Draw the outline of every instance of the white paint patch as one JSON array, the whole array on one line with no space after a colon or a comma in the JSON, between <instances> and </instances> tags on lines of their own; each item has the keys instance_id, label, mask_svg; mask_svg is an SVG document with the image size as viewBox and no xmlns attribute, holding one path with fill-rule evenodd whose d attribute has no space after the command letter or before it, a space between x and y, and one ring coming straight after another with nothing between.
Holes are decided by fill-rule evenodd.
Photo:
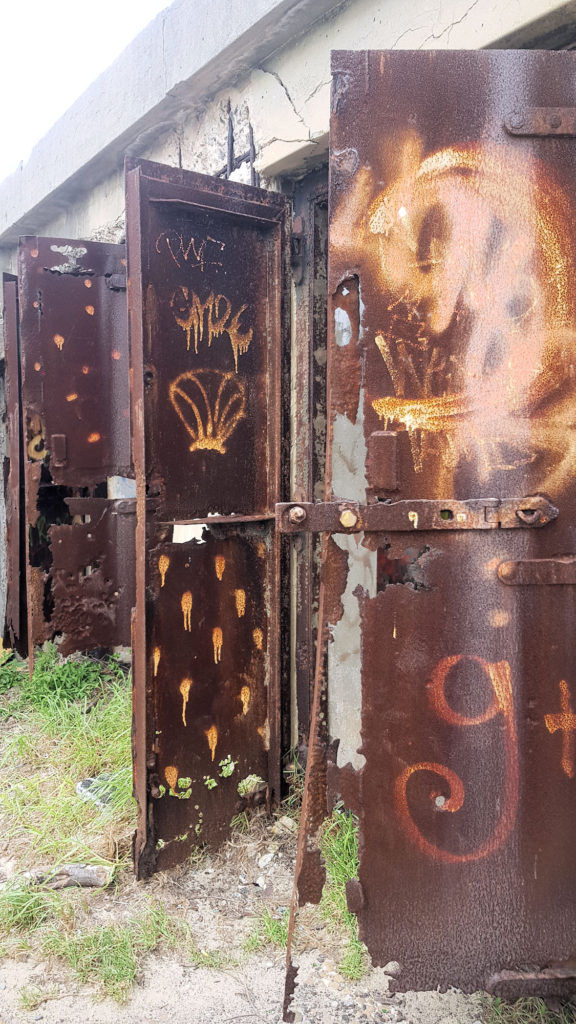
<instances>
[{"instance_id":1,"label":"white paint patch","mask_svg":"<svg viewBox=\"0 0 576 1024\"><path fill-rule=\"evenodd\" d=\"M59 265L55 265L50 268L53 272L58 272L62 274L71 273L79 269L78 264L79 259L87 254L87 249L84 247L75 247L68 245L59 246L57 245L51 245L51 251L62 255L67 258L68 262L63 263Z\"/></svg>"},{"instance_id":2,"label":"white paint patch","mask_svg":"<svg viewBox=\"0 0 576 1024\"><path fill-rule=\"evenodd\" d=\"M350 319L346 311L339 307L337 307L334 312L335 338L336 344L340 347L345 347L350 343L352 336L352 327Z\"/></svg>"},{"instance_id":3,"label":"white paint patch","mask_svg":"<svg viewBox=\"0 0 576 1024\"><path fill-rule=\"evenodd\" d=\"M203 535L205 527L203 524L191 524L187 525L181 524L175 524L173 528L172 543L179 544L195 540L200 542L204 542Z\"/></svg>"}]
</instances>

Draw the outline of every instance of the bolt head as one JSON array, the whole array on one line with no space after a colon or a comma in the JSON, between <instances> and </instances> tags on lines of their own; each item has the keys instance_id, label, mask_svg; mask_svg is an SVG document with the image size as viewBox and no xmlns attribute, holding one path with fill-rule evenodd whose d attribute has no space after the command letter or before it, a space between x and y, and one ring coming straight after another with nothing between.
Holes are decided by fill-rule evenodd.
<instances>
[{"instance_id":1,"label":"bolt head","mask_svg":"<svg viewBox=\"0 0 576 1024\"><path fill-rule=\"evenodd\" d=\"M520 129L524 126L524 121L523 117L521 113L517 111L512 111L509 116L509 122L510 126L514 129Z\"/></svg>"},{"instance_id":2,"label":"bolt head","mask_svg":"<svg viewBox=\"0 0 576 1024\"><path fill-rule=\"evenodd\" d=\"M291 524L296 525L301 524L306 519L307 515L306 510L300 506L295 506L290 509L288 517Z\"/></svg>"},{"instance_id":3,"label":"bolt head","mask_svg":"<svg viewBox=\"0 0 576 1024\"><path fill-rule=\"evenodd\" d=\"M358 521L358 516L353 510L349 509L344 509L340 516L340 521L341 525L347 529L354 527Z\"/></svg>"}]
</instances>

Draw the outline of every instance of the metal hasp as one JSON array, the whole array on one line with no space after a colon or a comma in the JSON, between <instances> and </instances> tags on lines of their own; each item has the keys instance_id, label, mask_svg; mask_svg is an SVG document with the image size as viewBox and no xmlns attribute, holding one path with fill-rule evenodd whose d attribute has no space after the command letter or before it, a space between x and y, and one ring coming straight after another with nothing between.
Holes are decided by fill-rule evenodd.
<instances>
[{"instance_id":1,"label":"metal hasp","mask_svg":"<svg viewBox=\"0 0 576 1024\"><path fill-rule=\"evenodd\" d=\"M273 507L286 491L281 436L287 436L281 392L287 337L288 202L280 195L151 163L127 163L128 293L130 319L134 456L137 484L137 592L133 636L134 702L134 764L138 819L134 850L136 875L143 877L184 860L196 845L218 845L227 834L234 816L250 805L277 797L280 783L280 678L282 623L279 576L284 542L274 527Z\"/></svg>"},{"instance_id":2,"label":"metal hasp","mask_svg":"<svg viewBox=\"0 0 576 1024\"><path fill-rule=\"evenodd\" d=\"M531 496L519 500L471 499L465 501L443 500L410 500L387 503L377 502L367 505L351 502L336 501L321 503L280 503L276 505L276 526L283 533L294 533L305 531L339 533L419 531L436 530L480 530L542 527L556 519L559 511L543 496Z\"/></svg>"},{"instance_id":3,"label":"metal hasp","mask_svg":"<svg viewBox=\"0 0 576 1024\"><path fill-rule=\"evenodd\" d=\"M23 432L25 452L24 471L26 499L28 639L31 655L35 645L60 634L62 653L130 644L130 611L134 602L134 516L120 522L113 478L131 476L128 335L125 293L109 288L109 281L125 272L125 246L56 238L24 237L19 244L19 274Z\"/></svg>"},{"instance_id":4,"label":"metal hasp","mask_svg":"<svg viewBox=\"0 0 576 1024\"><path fill-rule=\"evenodd\" d=\"M7 462L4 473L4 489L6 516L5 548L6 552L6 607L3 642L5 647L15 648L23 656L27 651L26 580L25 574L26 548L24 482L20 404L20 356L17 276L3 274L4 333L4 348L5 358L4 373L6 412Z\"/></svg>"},{"instance_id":5,"label":"metal hasp","mask_svg":"<svg viewBox=\"0 0 576 1024\"><path fill-rule=\"evenodd\" d=\"M572 642L576 625L573 591L565 586L505 586L497 571L501 563L555 560L551 575L560 575L557 552L576 550L575 309L576 252L572 229L576 205L576 143L571 138L510 135L503 125L514 95L521 111L525 103L570 105L576 58L570 52L429 52L333 52L330 203L328 404L330 504L343 494L356 501L430 502L465 502L471 494L494 494L519 512L518 495L541 495L562 513L539 529L437 529L437 504L416 530L337 533L338 505L324 517L330 536L323 568L328 646L328 717L340 748L327 764L330 789L359 819L359 873L347 890L374 964L398 961L397 988L477 990L498 976L499 994L518 993L518 975L533 965L532 990L554 991L547 969L570 960L576 949L576 669ZM297 881L302 898L312 877L304 861ZM576 992L576 983L562 979L557 990ZM349 696L361 690L361 710ZM505 970L515 975L508 990Z\"/></svg>"}]
</instances>

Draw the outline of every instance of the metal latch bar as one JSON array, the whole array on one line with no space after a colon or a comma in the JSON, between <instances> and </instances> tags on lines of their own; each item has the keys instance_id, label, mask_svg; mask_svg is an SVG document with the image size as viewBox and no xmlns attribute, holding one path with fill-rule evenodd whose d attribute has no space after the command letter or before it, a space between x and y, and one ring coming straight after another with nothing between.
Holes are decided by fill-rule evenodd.
<instances>
[{"instance_id":1,"label":"metal latch bar","mask_svg":"<svg viewBox=\"0 0 576 1024\"><path fill-rule=\"evenodd\" d=\"M539 559L530 559L502 562L498 567L498 576L502 583L512 586L521 585L576 585L576 555L566 555Z\"/></svg>"},{"instance_id":2,"label":"metal latch bar","mask_svg":"<svg viewBox=\"0 0 576 1024\"><path fill-rule=\"evenodd\" d=\"M447 530L480 530L542 527L557 517L559 512L545 497L537 495L518 499L505 500L494 498L482 498L460 501L451 499L433 500L424 499L364 504L346 501L311 503L278 503L275 508L277 530L284 533L313 532L339 533Z\"/></svg>"},{"instance_id":3,"label":"metal latch bar","mask_svg":"<svg viewBox=\"0 0 576 1024\"><path fill-rule=\"evenodd\" d=\"M576 107L541 107L519 108L509 113L504 120L504 127L509 134L516 136L533 136L537 137L556 136L576 137Z\"/></svg>"}]
</instances>

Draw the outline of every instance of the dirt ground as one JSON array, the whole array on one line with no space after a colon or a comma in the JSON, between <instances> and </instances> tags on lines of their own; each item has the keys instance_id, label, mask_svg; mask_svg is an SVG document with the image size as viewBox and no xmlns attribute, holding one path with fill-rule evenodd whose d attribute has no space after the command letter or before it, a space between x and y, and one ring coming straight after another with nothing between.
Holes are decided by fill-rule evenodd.
<instances>
[{"instance_id":1,"label":"dirt ground","mask_svg":"<svg viewBox=\"0 0 576 1024\"><path fill-rule=\"evenodd\" d=\"M200 951L220 951L225 960L220 968L188 965L176 951L149 954L128 1002L121 1006L109 999L99 1000L93 988L76 984L59 961L40 962L29 953L16 960L0 961L0 1024L22 1024L37 1020L49 1024L117 1024L141 1024L152 1021L163 1024L230 1024L234 1022L280 1024L284 982L285 951L272 946L248 955L242 948L264 907L277 914L289 905L295 854L295 833L264 822L255 831L235 837L216 858L183 866L139 884L125 871L115 893L85 890L78 896L88 925L122 921L138 912L150 898L161 900L168 911L188 923ZM456 992L389 995L386 969L370 969L362 980L350 983L336 969L346 942L344 935L328 928L315 907L301 911L296 961L299 965L299 982L293 1006L296 1020L302 1024L364 1024L368 1022L419 1024L482 1024L482 996L465 996ZM19 1009L20 988L31 985L45 987L53 997L31 1010ZM4 861L4 875L10 875L10 861Z\"/></svg>"}]
</instances>

